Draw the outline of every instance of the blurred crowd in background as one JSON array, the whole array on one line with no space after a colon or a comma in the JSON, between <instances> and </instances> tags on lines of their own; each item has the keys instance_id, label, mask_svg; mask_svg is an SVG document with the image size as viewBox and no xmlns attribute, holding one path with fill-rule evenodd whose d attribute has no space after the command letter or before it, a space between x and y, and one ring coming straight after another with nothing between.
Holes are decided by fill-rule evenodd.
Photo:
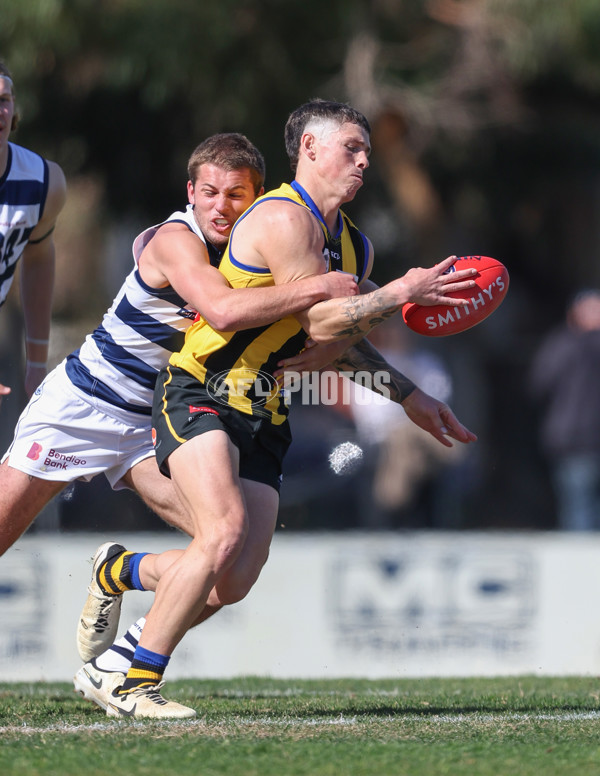
<instances>
[{"instance_id":1,"label":"blurred crowd in background","mask_svg":"<svg viewBox=\"0 0 600 776\"><path fill-rule=\"evenodd\" d=\"M359 393L349 403L292 404L291 420L295 441L288 456L281 496L280 530L554 530L597 530L600 457L600 324L599 320L600 256L600 7L592 0L487 0L430 2L335 0L331 3L228 0L213 5L181 0L178 14L159 0L98 5L4 0L0 55L12 68L23 119L14 140L62 164L70 193L57 233L57 277L49 367L57 363L95 327L131 265L131 241L139 231L185 205L184 169L190 149L214 131L244 131L266 156L268 188L290 179L281 134L289 111L313 96L349 101L371 121L373 152L365 186L347 212L375 244L374 281L384 283L413 266L429 266L447 255L491 255L505 263L512 278L507 298L490 319L461 335L436 340L410 333L398 317L376 330L371 339L393 364L433 395L448 401L460 419L480 437L469 449L444 448L412 426L398 408L366 401ZM45 511L32 530L168 530L132 493L112 493L101 476L91 484L75 486ZM5 450L24 402L18 288L0 315L0 370L14 390L0 408L0 444ZM348 475L335 475L327 463L330 450L341 441L355 441L365 451L360 466Z\"/></svg>"},{"instance_id":2,"label":"blurred crowd in background","mask_svg":"<svg viewBox=\"0 0 600 776\"><path fill-rule=\"evenodd\" d=\"M387 360L432 395L448 402L481 437L476 445L446 448L406 419L403 409L336 375L323 383L329 388L316 403L314 392L293 393L291 419L294 441L286 460L281 495L280 530L487 530L600 530L600 341L600 290L584 289L569 302L562 321L547 332L529 361L509 383L502 369L488 371L470 351L467 340L476 336L474 329L454 338L430 339L409 331L399 315L378 327L370 338ZM48 507L31 530L102 531L169 530L132 492L112 492L102 475L86 485L77 483ZM327 461L334 446L349 441L360 445L364 455L355 469L336 475ZM4 399L2 433L6 445L11 424L3 422L19 402ZM502 330L502 322L490 319L479 326Z\"/></svg>"}]
</instances>

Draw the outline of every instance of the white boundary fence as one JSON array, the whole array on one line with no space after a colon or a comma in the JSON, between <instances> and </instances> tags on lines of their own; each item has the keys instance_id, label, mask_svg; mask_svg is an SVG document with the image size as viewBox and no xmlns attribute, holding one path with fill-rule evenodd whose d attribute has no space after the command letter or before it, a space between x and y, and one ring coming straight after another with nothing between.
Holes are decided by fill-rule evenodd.
<instances>
[{"instance_id":1,"label":"white boundary fence","mask_svg":"<svg viewBox=\"0 0 600 776\"><path fill-rule=\"evenodd\" d=\"M270 558L256 587L244 602L226 609L187 635L170 662L167 678L257 675L292 678L462 676L528 674L600 674L600 535L471 533L288 534L276 533ZM101 542L112 538L135 550L153 551L186 545L182 535L167 533L103 536L96 534L32 534L21 539L0 561L0 681L35 680L69 680L80 665L75 644L75 629L91 571L90 557ZM152 593L126 593L119 634L151 605Z\"/></svg>"}]
</instances>

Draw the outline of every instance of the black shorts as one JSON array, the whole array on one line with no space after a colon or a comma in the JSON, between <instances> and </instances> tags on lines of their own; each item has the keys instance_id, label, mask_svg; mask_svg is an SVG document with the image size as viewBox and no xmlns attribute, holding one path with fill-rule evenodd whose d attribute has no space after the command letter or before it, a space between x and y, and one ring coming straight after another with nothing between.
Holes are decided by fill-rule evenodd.
<instances>
[{"instance_id":1,"label":"black shorts","mask_svg":"<svg viewBox=\"0 0 600 776\"><path fill-rule=\"evenodd\" d=\"M167 457L186 441L212 430L224 430L240 452L239 477L269 485L278 491L281 483L283 458L291 442L291 434L288 421L276 426L267 419L254 417L215 400L197 379L184 370L171 366L161 369L157 379L152 413L153 437L157 462L161 473L170 477Z\"/></svg>"}]
</instances>

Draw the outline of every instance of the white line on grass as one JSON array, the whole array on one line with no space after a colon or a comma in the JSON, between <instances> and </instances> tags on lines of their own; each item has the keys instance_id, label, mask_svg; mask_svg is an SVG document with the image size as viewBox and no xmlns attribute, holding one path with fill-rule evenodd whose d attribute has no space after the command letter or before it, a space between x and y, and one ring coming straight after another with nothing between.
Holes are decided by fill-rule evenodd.
<instances>
[{"instance_id":1,"label":"white line on grass","mask_svg":"<svg viewBox=\"0 0 600 776\"><path fill-rule=\"evenodd\" d=\"M228 721L207 724L203 719L187 720L147 720L130 721L118 720L79 725L59 724L32 727L26 724L0 727L0 735L20 733L26 735L33 735L51 732L72 733L113 731L126 722L126 729L133 727L143 727L149 722L165 727L177 725L187 728L201 727L213 729L225 726L257 726L288 727L293 726L302 727L359 725L361 720L357 717L346 717L340 715L334 718L302 718L274 719L266 717L262 718L234 718ZM450 724L462 724L477 721L482 722L519 721L552 721L565 722L600 719L600 711L551 712L529 713L531 712L487 713L430 714L398 714L380 718L382 720L429 721Z\"/></svg>"}]
</instances>

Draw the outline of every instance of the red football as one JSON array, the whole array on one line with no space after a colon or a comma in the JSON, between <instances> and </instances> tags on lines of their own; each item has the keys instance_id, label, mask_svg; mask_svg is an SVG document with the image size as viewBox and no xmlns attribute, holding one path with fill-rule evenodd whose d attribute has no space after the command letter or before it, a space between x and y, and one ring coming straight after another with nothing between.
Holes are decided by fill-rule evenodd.
<instances>
[{"instance_id":1,"label":"red football","mask_svg":"<svg viewBox=\"0 0 600 776\"><path fill-rule=\"evenodd\" d=\"M413 303L405 304L402 311L404 321L409 328L422 335L441 337L463 332L484 320L498 307L506 295L509 284L509 277L506 267L496 259L484 256L465 256L457 259L448 272L453 272L474 267L479 271L474 279L478 287L469 290L448 293L450 297L470 299L468 306L456 307L444 305L424 306Z\"/></svg>"}]
</instances>

